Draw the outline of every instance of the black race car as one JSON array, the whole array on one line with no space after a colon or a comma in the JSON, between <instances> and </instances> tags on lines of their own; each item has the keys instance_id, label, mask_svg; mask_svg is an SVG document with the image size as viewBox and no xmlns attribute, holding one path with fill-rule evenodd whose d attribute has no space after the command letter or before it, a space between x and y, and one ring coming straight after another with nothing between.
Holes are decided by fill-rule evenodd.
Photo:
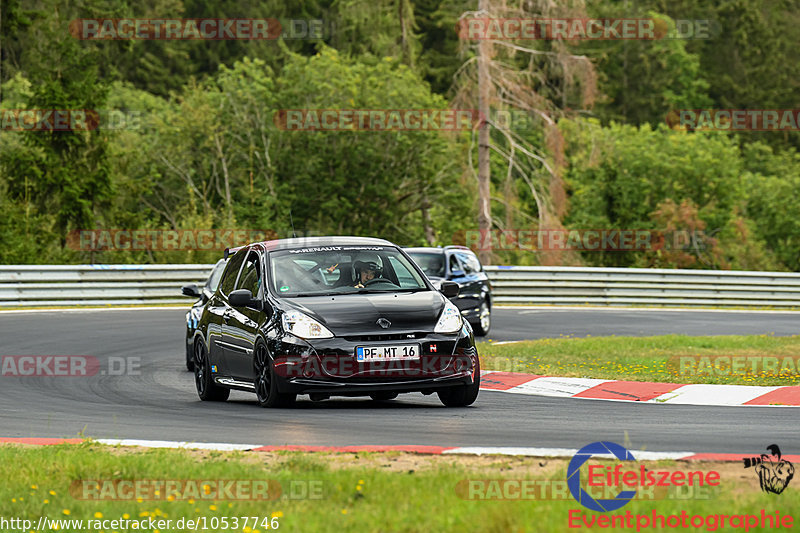
<instances>
[{"instance_id":1,"label":"black race car","mask_svg":"<svg viewBox=\"0 0 800 533\"><path fill-rule=\"evenodd\" d=\"M213 267L205 284L201 287L195 284L190 284L182 286L182 295L198 298L186 315L185 346L185 353L187 371L194 371L194 364L193 360L194 354L193 342L194 334L202 312L203 307L216 290L226 263L226 259L221 259Z\"/></svg>"},{"instance_id":2,"label":"black race car","mask_svg":"<svg viewBox=\"0 0 800 533\"><path fill-rule=\"evenodd\" d=\"M491 326L492 288L489 279L476 255L468 248L464 246L447 246L443 248L431 248L425 247L404 249L420 267L431 280L435 286L445 280L457 283L460 289L459 294L451 299L457 306L461 312L463 317L470 322L476 335L481 336L487 335Z\"/></svg>"},{"instance_id":3,"label":"black race car","mask_svg":"<svg viewBox=\"0 0 800 533\"><path fill-rule=\"evenodd\" d=\"M288 405L303 393L318 401L334 396L369 396L382 402L405 392L436 393L446 406L472 405L479 393L480 365L471 328L448 298L457 294L458 285L445 281L437 291L418 267L401 249L386 240L354 237L318 237L254 243L232 251L217 290L206 303L193 338L196 387L201 400L226 401L231 389L254 392L261 407Z\"/></svg>"}]
</instances>

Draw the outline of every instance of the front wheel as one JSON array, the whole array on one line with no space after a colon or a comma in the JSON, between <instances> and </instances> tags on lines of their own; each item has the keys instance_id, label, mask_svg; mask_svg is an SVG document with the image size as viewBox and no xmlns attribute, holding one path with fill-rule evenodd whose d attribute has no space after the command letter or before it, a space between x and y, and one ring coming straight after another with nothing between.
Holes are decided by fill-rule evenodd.
<instances>
[{"instance_id":1,"label":"front wheel","mask_svg":"<svg viewBox=\"0 0 800 533\"><path fill-rule=\"evenodd\" d=\"M271 359L264 344L260 343L256 346L254 362L255 380L254 384L258 403L262 407L278 407L291 405L296 399L296 394L279 393L273 366Z\"/></svg>"},{"instance_id":2,"label":"front wheel","mask_svg":"<svg viewBox=\"0 0 800 533\"><path fill-rule=\"evenodd\" d=\"M194 365L195 381L198 395L202 401L226 401L230 394L230 389L218 386L213 380L209 359L203 343L198 341L195 345L195 352Z\"/></svg>"},{"instance_id":3,"label":"front wheel","mask_svg":"<svg viewBox=\"0 0 800 533\"><path fill-rule=\"evenodd\" d=\"M441 402L448 407L459 407L468 406L475 402L479 393L480 385L480 361L476 359L473 371L473 380L472 384L466 385L460 385L443 389L438 391L438 395Z\"/></svg>"},{"instance_id":4,"label":"front wheel","mask_svg":"<svg viewBox=\"0 0 800 533\"><path fill-rule=\"evenodd\" d=\"M486 336L491 328L491 310L488 303L484 300L480 307L478 321L472 324L475 335L480 336Z\"/></svg>"}]
</instances>

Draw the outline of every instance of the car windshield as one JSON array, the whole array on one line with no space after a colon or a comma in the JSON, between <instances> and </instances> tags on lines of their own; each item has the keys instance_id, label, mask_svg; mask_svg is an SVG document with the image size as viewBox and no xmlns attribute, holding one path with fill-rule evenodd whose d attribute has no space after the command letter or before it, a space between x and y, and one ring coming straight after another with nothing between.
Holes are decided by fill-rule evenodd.
<instances>
[{"instance_id":1,"label":"car windshield","mask_svg":"<svg viewBox=\"0 0 800 533\"><path fill-rule=\"evenodd\" d=\"M445 267L443 253L419 252L409 252L409 254L426 275L430 277L445 277L444 267Z\"/></svg>"},{"instance_id":2,"label":"car windshield","mask_svg":"<svg viewBox=\"0 0 800 533\"><path fill-rule=\"evenodd\" d=\"M383 292L407 292L429 290L421 275L397 248L386 246L323 246L270 252L269 257L272 288L275 294L284 297L292 297Z\"/></svg>"},{"instance_id":3,"label":"car windshield","mask_svg":"<svg viewBox=\"0 0 800 533\"><path fill-rule=\"evenodd\" d=\"M207 286L211 292L215 292L219 284L224 268L227 262L223 260L217 263L213 268L207 282Z\"/></svg>"}]
</instances>

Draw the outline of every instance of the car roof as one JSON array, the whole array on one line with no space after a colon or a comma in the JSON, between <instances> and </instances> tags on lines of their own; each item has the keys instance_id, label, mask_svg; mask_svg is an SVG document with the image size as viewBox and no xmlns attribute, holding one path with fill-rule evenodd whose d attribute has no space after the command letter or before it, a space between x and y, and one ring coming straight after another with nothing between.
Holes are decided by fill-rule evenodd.
<instances>
[{"instance_id":1,"label":"car roof","mask_svg":"<svg viewBox=\"0 0 800 533\"><path fill-rule=\"evenodd\" d=\"M456 251L475 253L466 246L452 245L451 246L439 247L412 247L404 248L405 251L411 253L417 252L418 253L442 253L446 251Z\"/></svg>"},{"instance_id":2,"label":"car roof","mask_svg":"<svg viewBox=\"0 0 800 533\"><path fill-rule=\"evenodd\" d=\"M420 253L439 254L444 253L444 248L438 247L414 247L406 248L402 248L408 253Z\"/></svg>"},{"instance_id":3,"label":"car roof","mask_svg":"<svg viewBox=\"0 0 800 533\"><path fill-rule=\"evenodd\" d=\"M386 240L377 238L349 236L324 236L322 237L306 237L282 239L252 243L245 246L254 247L259 246L264 249L270 251L292 249L327 246L389 246L394 247L396 245ZM245 247L243 246L226 250L226 257Z\"/></svg>"}]
</instances>

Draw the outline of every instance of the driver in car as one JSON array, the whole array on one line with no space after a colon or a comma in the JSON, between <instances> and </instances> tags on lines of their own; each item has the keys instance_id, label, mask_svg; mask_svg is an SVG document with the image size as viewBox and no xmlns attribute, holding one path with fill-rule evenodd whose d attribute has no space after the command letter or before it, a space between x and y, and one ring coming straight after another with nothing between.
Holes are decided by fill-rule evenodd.
<instances>
[{"instance_id":1,"label":"driver in car","mask_svg":"<svg viewBox=\"0 0 800 533\"><path fill-rule=\"evenodd\" d=\"M357 283L353 286L356 288L364 288L372 280L381 275L382 271L381 267L376 262L372 261L365 262L363 261L355 261L354 266L357 278Z\"/></svg>"}]
</instances>

